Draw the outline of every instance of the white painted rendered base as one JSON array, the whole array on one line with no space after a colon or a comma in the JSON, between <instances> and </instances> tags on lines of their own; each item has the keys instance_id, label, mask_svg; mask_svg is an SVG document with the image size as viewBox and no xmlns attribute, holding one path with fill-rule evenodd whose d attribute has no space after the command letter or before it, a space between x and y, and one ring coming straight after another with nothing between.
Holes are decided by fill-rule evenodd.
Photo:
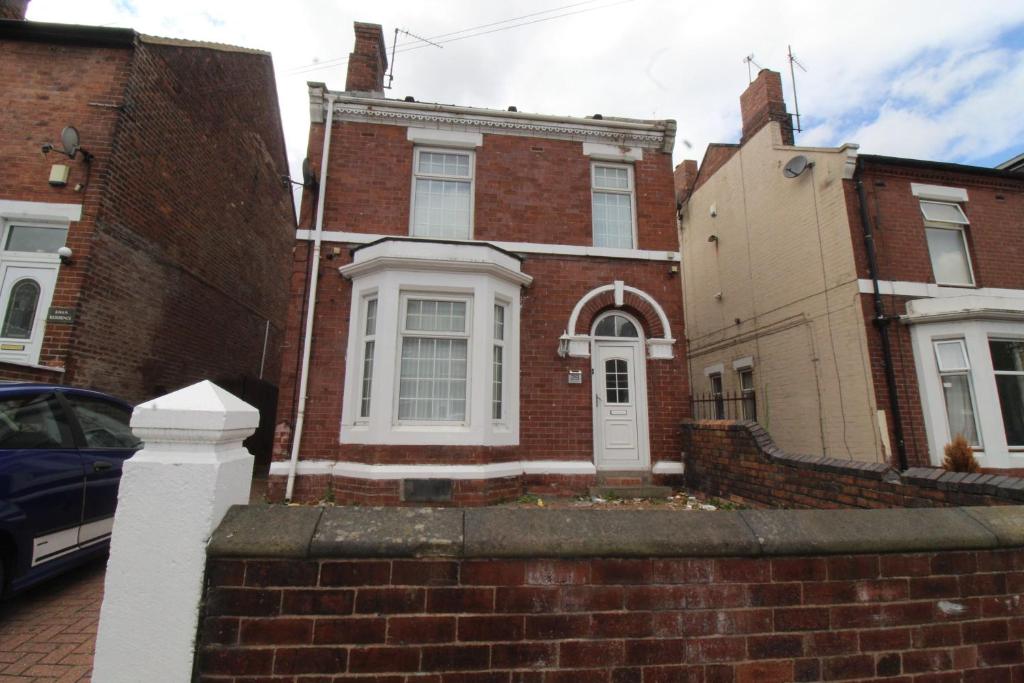
<instances>
[{"instance_id":1,"label":"white painted rendered base","mask_svg":"<svg viewBox=\"0 0 1024 683\"><path fill-rule=\"evenodd\" d=\"M107 683L191 681L207 541L231 505L247 503L254 460L241 443L258 425L258 411L209 382L203 382L136 407L132 420L133 431L147 445L124 464L114 524L95 654L93 680Z\"/></svg>"},{"instance_id":2,"label":"white painted rendered base","mask_svg":"<svg viewBox=\"0 0 1024 683\"><path fill-rule=\"evenodd\" d=\"M681 475L685 473L685 467L683 462L667 461L657 461L652 468L652 474L659 475Z\"/></svg>"},{"instance_id":3,"label":"white painted rendered base","mask_svg":"<svg viewBox=\"0 0 1024 683\"><path fill-rule=\"evenodd\" d=\"M548 474L565 475L596 475L596 469L592 461L515 461L478 465L373 465L343 461L300 461L297 468L298 475L327 475L372 480L431 479L443 479L466 480L491 479L524 475ZM270 464L270 476L287 476L289 462L278 461Z\"/></svg>"}]
</instances>

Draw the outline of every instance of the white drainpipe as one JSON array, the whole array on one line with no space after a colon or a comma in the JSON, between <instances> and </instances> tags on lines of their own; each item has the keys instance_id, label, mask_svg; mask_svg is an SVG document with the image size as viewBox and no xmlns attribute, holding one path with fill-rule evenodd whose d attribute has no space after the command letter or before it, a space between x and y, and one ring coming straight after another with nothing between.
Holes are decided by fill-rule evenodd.
<instances>
[{"instance_id":1,"label":"white drainpipe","mask_svg":"<svg viewBox=\"0 0 1024 683\"><path fill-rule=\"evenodd\" d=\"M334 95L327 95L327 116L319 182L319 191L311 264L309 296L307 304L302 362L301 366L298 402L285 498L290 502L292 498L304 421L307 395L309 369L319 271L324 211L324 205L327 183L327 173L331 136L332 132Z\"/></svg>"}]
</instances>

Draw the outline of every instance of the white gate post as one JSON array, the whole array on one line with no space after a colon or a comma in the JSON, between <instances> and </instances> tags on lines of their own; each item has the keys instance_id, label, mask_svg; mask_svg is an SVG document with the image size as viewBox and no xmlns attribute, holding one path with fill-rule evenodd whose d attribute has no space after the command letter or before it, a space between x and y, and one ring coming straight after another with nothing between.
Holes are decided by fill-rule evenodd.
<instances>
[{"instance_id":1,"label":"white gate post","mask_svg":"<svg viewBox=\"0 0 1024 683\"><path fill-rule=\"evenodd\" d=\"M115 517L96 646L93 680L102 683L137 683L141 681L184 683L191 679L208 538L231 505L248 503L253 459L241 442L253 433L259 421L258 410L206 380L135 407L131 422L132 430L145 446L124 464Z\"/></svg>"}]
</instances>

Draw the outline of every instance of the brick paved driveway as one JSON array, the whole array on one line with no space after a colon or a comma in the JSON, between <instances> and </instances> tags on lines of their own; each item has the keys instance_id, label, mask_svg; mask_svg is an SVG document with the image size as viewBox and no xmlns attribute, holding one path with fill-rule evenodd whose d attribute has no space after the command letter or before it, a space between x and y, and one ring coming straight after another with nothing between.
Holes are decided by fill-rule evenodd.
<instances>
[{"instance_id":1,"label":"brick paved driveway","mask_svg":"<svg viewBox=\"0 0 1024 683\"><path fill-rule=\"evenodd\" d=\"M103 557L19 595L0 605L0 683L56 682L67 683L90 680L96 633L103 588L106 561Z\"/></svg>"}]
</instances>

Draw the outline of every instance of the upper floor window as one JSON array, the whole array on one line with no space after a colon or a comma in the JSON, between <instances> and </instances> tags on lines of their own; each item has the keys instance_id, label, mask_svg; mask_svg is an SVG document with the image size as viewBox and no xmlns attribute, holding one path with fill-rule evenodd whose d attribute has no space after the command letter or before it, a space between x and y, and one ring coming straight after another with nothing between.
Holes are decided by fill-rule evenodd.
<instances>
[{"instance_id":1,"label":"upper floor window","mask_svg":"<svg viewBox=\"0 0 1024 683\"><path fill-rule=\"evenodd\" d=\"M632 249L635 245L635 225L633 169L631 165L594 163L592 167L592 196L593 238L595 246Z\"/></svg>"},{"instance_id":2,"label":"upper floor window","mask_svg":"<svg viewBox=\"0 0 1024 683\"><path fill-rule=\"evenodd\" d=\"M966 227L970 223L959 204L933 201L920 201L920 207L925 220L927 242L936 283L944 285L973 286L974 280L966 238Z\"/></svg>"},{"instance_id":3,"label":"upper floor window","mask_svg":"<svg viewBox=\"0 0 1024 683\"><path fill-rule=\"evenodd\" d=\"M414 158L414 171L411 228L412 236L448 239L470 239L472 232L473 190L473 153L468 151L454 151L416 148Z\"/></svg>"}]
</instances>

